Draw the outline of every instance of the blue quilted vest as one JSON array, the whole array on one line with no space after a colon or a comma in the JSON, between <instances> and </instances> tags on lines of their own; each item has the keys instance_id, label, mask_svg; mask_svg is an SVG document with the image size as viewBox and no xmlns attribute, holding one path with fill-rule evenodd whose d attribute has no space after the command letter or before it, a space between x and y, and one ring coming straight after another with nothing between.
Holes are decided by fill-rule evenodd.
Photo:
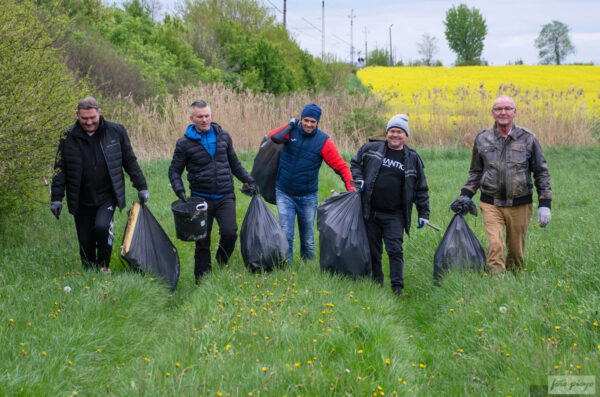
<instances>
[{"instance_id":1,"label":"blue quilted vest","mask_svg":"<svg viewBox=\"0 0 600 397\"><path fill-rule=\"evenodd\" d=\"M307 134L299 124L290 134L290 138L281 151L277 178L276 183L277 188L290 195L304 195L318 191L318 178L319 170L323 160L321 151L329 135L317 128L310 134Z\"/></svg>"}]
</instances>

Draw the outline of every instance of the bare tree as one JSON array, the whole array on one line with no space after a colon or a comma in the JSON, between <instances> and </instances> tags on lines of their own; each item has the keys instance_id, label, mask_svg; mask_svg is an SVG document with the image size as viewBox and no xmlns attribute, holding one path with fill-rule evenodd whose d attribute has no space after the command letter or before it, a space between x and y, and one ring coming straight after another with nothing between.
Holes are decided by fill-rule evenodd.
<instances>
[{"instance_id":1,"label":"bare tree","mask_svg":"<svg viewBox=\"0 0 600 397\"><path fill-rule=\"evenodd\" d=\"M438 49L437 42L437 37L424 33L422 37L420 42L417 43L418 51L419 54L422 55L424 65L428 66L432 66L434 63L433 59Z\"/></svg>"}]
</instances>

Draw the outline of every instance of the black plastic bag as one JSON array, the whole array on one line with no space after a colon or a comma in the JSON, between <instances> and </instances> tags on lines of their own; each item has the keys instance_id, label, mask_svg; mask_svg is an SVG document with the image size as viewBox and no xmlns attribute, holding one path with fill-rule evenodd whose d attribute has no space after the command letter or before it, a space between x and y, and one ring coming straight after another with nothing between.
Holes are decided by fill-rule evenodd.
<instances>
[{"instance_id":1,"label":"black plastic bag","mask_svg":"<svg viewBox=\"0 0 600 397\"><path fill-rule=\"evenodd\" d=\"M134 202L128 213L129 217L125 230L121 250L121 257L133 270L152 273L163 278L170 286L173 291L177 284L180 272L179 256L175 247L147 206Z\"/></svg>"},{"instance_id":2,"label":"black plastic bag","mask_svg":"<svg viewBox=\"0 0 600 397\"><path fill-rule=\"evenodd\" d=\"M276 204L276 190L275 186L279 163L280 154L283 144L277 144L272 141L268 135L263 138L259 150L255 157L251 174L259 188L259 191L264 200L272 204Z\"/></svg>"},{"instance_id":3,"label":"black plastic bag","mask_svg":"<svg viewBox=\"0 0 600 397\"><path fill-rule=\"evenodd\" d=\"M250 203L243 221L240 234L242 258L246 266L254 272L262 270L271 271L274 267L282 264L287 258L289 250L288 242L285 234L274 215L259 195L254 195Z\"/></svg>"},{"instance_id":4,"label":"black plastic bag","mask_svg":"<svg viewBox=\"0 0 600 397\"><path fill-rule=\"evenodd\" d=\"M359 277L370 275L371 268L369 247L365 224L363 219L360 192L356 191L351 191L334 195L324 200L317 210L317 224L319 232L320 266L322 270Z\"/></svg>"},{"instance_id":5,"label":"black plastic bag","mask_svg":"<svg viewBox=\"0 0 600 397\"><path fill-rule=\"evenodd\" d=\"M439 281L446 270L453 269L481 271L485 268L486 259L485 252L478 240L461 214L455 214L446 230L434 256L434 280Z\"/></svg>"}]
</instances>

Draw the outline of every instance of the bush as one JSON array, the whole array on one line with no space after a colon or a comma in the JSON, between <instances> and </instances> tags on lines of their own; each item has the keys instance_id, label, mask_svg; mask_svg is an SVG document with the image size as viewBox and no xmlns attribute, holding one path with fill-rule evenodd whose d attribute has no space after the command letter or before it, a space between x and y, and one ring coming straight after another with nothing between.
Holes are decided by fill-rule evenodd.
<instances>
[{"instance_id":1,"label":"bush","mask_svg":"<svg viewBox=\"0 0 600 397\"><path fill-rule=\"evenodd\" d=\"M48 18L33 5L31 1L5 0L0 18L0 59L2 63L0 70L0 102L2 106L0 112L0 203L0 220L14 207L24 208L31 207L35 202L47 201L47 193L44 189L44 178L50 174L59 134L74 117L75 104L84 94L85 88L84 83L77 83L68 72L58 49L52 46L54 39L47 33L65 31L65 21L60 18Z\"/></svg>"}]
</instances>

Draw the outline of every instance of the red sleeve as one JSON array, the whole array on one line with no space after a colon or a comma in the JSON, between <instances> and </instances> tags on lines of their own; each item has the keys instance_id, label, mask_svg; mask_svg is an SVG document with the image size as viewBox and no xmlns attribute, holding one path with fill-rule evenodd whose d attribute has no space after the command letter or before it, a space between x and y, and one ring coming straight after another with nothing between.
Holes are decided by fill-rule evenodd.
<instances>
[{"instance_id":1,"label":"red sleeve","mask_svg":"<svg viewBox=\"0 0 600 397\"><path fill-rule=\"evenodd\" d=\"M271 137L278 132L285 128L289 124L285 124L281 126L274 129L268 133L268 136ZM286 140L289 140L289 132L285 137Z\"/></svg>"},{"instance_id":2,"label":"red sleeve","mask_svg":"<svg viewBox=\"0 0 600 397\"><path fill-rule=\"evenodd\" d=\"M332 140L328 138L323 146L321 151L321 155L327 164L339 175L340 175L344 182L347 190L352 191L356 189L350 184L352 177L350 170L348 166L339 153L337 149Z\"/></svg>"}]
</instances>

